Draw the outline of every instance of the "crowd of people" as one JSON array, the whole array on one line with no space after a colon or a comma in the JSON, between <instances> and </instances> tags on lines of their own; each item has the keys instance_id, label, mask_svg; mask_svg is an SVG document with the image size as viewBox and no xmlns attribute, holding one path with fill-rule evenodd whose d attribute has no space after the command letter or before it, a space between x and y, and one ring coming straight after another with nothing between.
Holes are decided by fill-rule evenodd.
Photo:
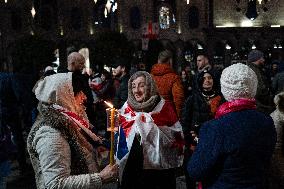
<instances>
[{"instance_id":1,"label":"crowd of people","mask_svg":"<svg viewBox=\"0 0 284 189\"><path fill-rule=\"evenodd\" d=\"M110 70L101 70L96 73L85 69L85 57L77 52L70 53L67 60L68 68L57 73L48 68L32 89L37 106L34 106L31 117L32 126L27 137L26 148L21 133L21 129L17 129L17 107L10 105L17 99L10 80L0 79L1 102L0 189L5 188L5 179L10 173L10 154L16 153L20 167L24 170L29 161L25 159L25 150L27 149L34 172L37 188L104 188L107 183L117 182L117 187L123 189L145 188L154 189L168 188L175 189L177 169L181 169L185 176L187 189L219 189L227 188L260 189L276 189L284 188L284 147L282 143L284 136L283 128L284 120L284 85L280 62L271 77L265 71L265 63L264 54L258 50L251 51L248 55L247 64L239 63L230 66L221 71L211 64L207 55L199 54L196 59L197 70L192 70L188 65L178 73L173 69L173 54L169 49L159 53L156 64L149 70L130 71L130 63L120 57L113 63ZM112 164L101 164L102 153L109 150L109 132L107 132L107 118L105 101L112 103L119 113L119 136L116 140L116 162ZM11 145L16 148L13 152Z\"/></svg>"}]
</instances>

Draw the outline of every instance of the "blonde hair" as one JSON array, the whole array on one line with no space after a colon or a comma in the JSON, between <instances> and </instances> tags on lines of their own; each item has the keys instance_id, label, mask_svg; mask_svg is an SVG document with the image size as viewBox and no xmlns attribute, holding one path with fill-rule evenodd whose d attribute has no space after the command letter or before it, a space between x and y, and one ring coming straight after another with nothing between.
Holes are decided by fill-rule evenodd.
<instances>
[{"instance_id":1,"label":"blonde hair","mask_svg":"<svg viewBox=\"0 0 284 189\"><path fill-rule=\"evenodd\" d=\"M172 52L168 50L163 50L165 51L160 52L158 57L158 61L161 63L167 63L171 60L173 56Z\"/></svg>"}]
</instances>

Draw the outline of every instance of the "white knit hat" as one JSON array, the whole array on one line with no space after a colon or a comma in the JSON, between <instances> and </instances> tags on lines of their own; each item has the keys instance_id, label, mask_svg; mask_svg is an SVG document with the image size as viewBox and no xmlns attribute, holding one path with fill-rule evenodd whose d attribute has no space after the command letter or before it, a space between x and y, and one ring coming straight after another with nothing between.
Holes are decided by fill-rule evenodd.
<instances>
[{"instance_id":1,"label":"white knit hat","mask_svg":"<svg viewBox=\"0 0 284 189\"><path fill-rule=\"evenodd\" d=\"M236 99L245 98L253 98L256 94L257 86L258 82L257 77L254 71L246 65L239 63L230 66L223 70L220 81L221 83L221 91L224 97L227 101L231 101Z\"/></svg>"}]
</instances>

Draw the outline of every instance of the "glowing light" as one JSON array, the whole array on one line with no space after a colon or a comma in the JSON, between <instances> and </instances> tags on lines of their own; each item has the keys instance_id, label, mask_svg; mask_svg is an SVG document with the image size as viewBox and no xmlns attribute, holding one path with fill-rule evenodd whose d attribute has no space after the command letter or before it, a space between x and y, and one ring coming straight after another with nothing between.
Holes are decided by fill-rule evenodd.
<instances>
[{"instance_id":1,"label":"glowing light","mask_svg":"<svg viewBox=\"0 0 284 189\"><path fill-rule=\"evenodd\" d=\"M187 4L191 3L190 2L190 0L187 0Z\"/></svg>"},{"instance_id":2,"label":"glowing light","mask_svg":"<svg viewBox=\"0 0 284 189\"><path fill-rule=\"evenodd\" d=\"M271 25L271 27L280 27L280 25Z\"/></svg>"},{"instance_id":3,"label":"glowing light","mask_svg":"<svg viewBox=\"0 0 284 189\"><path fill-rule=\"evenodd\" d=\"M273 48L276 49L278 48L276 44L275 43Z\"/></svg>"},{"instance_id":4,"label":"glowing light","mask_svg":"<svg viewBox=\"0 0 284 189\"><path fill-rule=\"evenodd\" d=\"M179 23L178 30L178 34L179 34L183 33L181 31L181 27Z\"/></svg>"},{"instance_id":5,"label":"glowing light","mask_svg":"<svg viewBox=\"0 0 284 189\"><path fill-rule=\"evenodd\" d=\"M63 36L64 35L64 31L62 25L60 28L60 35Z\"/></svg>"},{"instance_id":6,"label":"glowing light","mask_svg":"<svg viewBox=\"0 0 284 189\"><path fill-rule=\"evenodd\" d=\"M118 6L116 2L112 8L112 12L115 12L117 10L117 6Z\"/></svg>"},{"instance_id":7,"label":"glowing light","mask_svg":"<svg viewBox=\"0 0 284 189\"><path fill-rule=\"evenodd\" d=\"M9 2L7 1L9 0L5 0L5 3Z\"/></svg>"},{"instance_id":8,"label":"glowing light","mask_svg":"<svg viewBox=\"0 0 284 189\"><path fill-rule=\"evenodd\" d=\"M104 13L105 18L107 18L108 14L107 8L105 8Z\"/></svg>"},{"instance_id":9,"label":"glowing light","mask_svg":"<svg viewBox=\"0 0 284 189\"><path fill-rule=\"evenodd\" d=\"M256 49L256 46L253 44L251 48L252 49Z\"/></svg>"},{"instance_id":10,"label":"glowing light","mask_svg":"<svg viewBox=\"0 0 284 189\"><path fill-rule=\"evenodd\" d=\"M259 4L263 3L262 2L262 0L258 0Z\"/></svg>"},{"instance_id":11,"label":"glowing light","mask_svg":"<svg viewBox=\"0 0 284 189\"><path fill-rule=\"evenodd\" d=\"M241 26L242 27L252 27L253 25L253 23L249 20L244 20L246 21L242 21Z\"/></svg>"},{"instance_id":12,"label":"glowing light","mask_svg":"<svg viewBox=\"0 0 284 189\"><path fill-rule=\"evenodd\" d=\"M94 33L93 29L94 28L90 27L90 34L93 35Z\"/></svg>"},{"instance_id":13,"label":"glowing light","mask_svg":"<svg viewBox=\"0 0 284 189\"><path fill-rule=\"evenodd\" d=\"M229 50L231 49L231 46L228 44L227 43L225 48Z\"/></svg>"},{"instance_id":14,"label":"glowing light","mask_svg":"<svg viewBox=\"0 0 284 189\"><path fill-rule=\"evenodd\" d=\"M97 0L94 0L95 5L97 2Z\"/></svg>"},{"instance_id":15,"label":"glowing light","mask_svg":"<svg viewBox=\"0 0 284 189\"><path fill-rule=\"evenodd\" d=\"M197 44L197 48L200 50L204 49L203 48L200 44Z\"/></svg>"},{"instance_id":16,"label":"glowing light","mask_svg":"<svg viewBox=\"0 0 284 189\"><path fill-rule=\"evenodd\" d=\"M31 12L33 19L36 13L35 9L33 8L35 7L32 7Z\"/></svg>"},{"instance_id":17,"label":"glowing light","mask_svg":"<svg viewBox=\"0 0 284 189\"><path fill-rule=\"evenodd\" d=\"M106 101L103 102L106 104L111 108L113 108L113 105L110 103Z\"/></svg>"},{"instance_id":18,"label":"glowing light","mask_svg":"<svg viewBox=\"0 0 284 189\"><path fill-rule=\"evenodd\" d=\"M108 12L110 12L111 6L112 4L110 0L108 0L105 6Z\"/></svg>"}]
</instances>

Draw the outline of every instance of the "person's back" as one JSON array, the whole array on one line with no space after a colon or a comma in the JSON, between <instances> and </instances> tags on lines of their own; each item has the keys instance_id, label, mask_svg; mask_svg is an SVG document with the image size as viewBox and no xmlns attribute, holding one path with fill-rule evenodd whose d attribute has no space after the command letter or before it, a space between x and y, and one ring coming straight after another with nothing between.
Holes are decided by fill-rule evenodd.
<instances>
[{"instance_id":1,"label":"person's back","mask_svg":"<svg viewBox=\"0 0 284 189\"><path fill-rule=\"evenodd\" d=\"M268 116L254 110L244 110L246 111L233 112L224 116L220 119L206 123L201 129L203 129L205 133L211 133L213 129L216 133L215 138L218 143L218 151L223 155L214 161L222 161L214 167L214 174L208 170L207 175L199 175L207 179L202 181L204 188L239 188L237 189L246 188L266 188L265 186L266 174L268 169L271 156L275 143L275 130L273 126L274 125L272 119ZM215 156L210 156L210 153L214 153L214 151L208 147L208 153L206 158L212 158ZM198 172L199 167L197 165L194 170L190 170ZM199 165L203 165L200 161Z\"/></svg>"},{"instance_id":2,"label":"person's back","mask_svg":"<svg viewBox=\"0 0 284 189\"><path fill-rule=\"evenodd\" d=\"M257 102L257 109L262 112L269 114L272 112L273 108L272 97L271 99L270 92L270 81L266 76L264 67L265 63L264 55L261 51L257 50L252 50L248 55L248 61L247 65L254 71L257 76L258 84L257 88L257 92L255 98Z\"/></svg>"},{"instance_id":3,"label":"person's back","mask_svg":"<svg viewBox=\"0 0 284 189\"><path fill-rule=\"evenodd\" d=\"M151 72L152 75L158 88L159 94L166 100L168 100L174 103L176 111L179 117L180 117L181 111L184 101L184 93L182 84L181 79L175 72L171 67L172 55L169 51L165 50L160 53L157 64L153 65Z\"/></svg>"},{"instance_id":4,"label":"person's back","mask_svg":"<svg viewBox=\"0 0 284 189\"><path fill-rule=\"evenodd\" d=\"M276 133L273 121L271 117L256 110L257 104L254 98L257 90L257 76L253 70L244 64L238 63L228 67L222 72L221 79L221 91L227 102L223 103L218 109L215 115L215 119L206 123L201 126L198 145L192 156L187 168L189 175L194 179L201 181L204 189L222 189L226 188L249 189L267 189L267 176L271 158L273 153L276 141Z\"/></svg>"}]
</instances>

